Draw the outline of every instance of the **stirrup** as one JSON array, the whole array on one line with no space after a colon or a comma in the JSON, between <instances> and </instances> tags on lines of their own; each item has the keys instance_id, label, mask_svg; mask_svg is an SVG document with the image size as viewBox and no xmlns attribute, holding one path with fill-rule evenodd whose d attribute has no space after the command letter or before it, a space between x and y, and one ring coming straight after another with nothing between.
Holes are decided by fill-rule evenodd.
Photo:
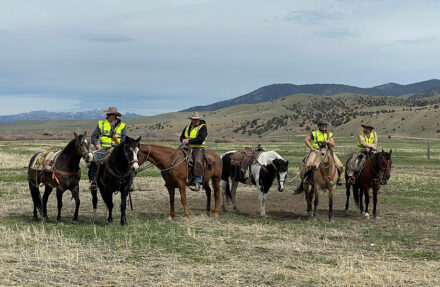
<instances>
[{"instance_id":1,"label":"stirrup","mask_svg":"<svg viewBox=\"0 0 440 287\"><path fill-rule=\"evenodd\" d=\"M191 191L196 191L196 192L200 191L200 186L202 185L198 182L196 182L195 186L190 186Z\"/></svg>"}]
</instances>

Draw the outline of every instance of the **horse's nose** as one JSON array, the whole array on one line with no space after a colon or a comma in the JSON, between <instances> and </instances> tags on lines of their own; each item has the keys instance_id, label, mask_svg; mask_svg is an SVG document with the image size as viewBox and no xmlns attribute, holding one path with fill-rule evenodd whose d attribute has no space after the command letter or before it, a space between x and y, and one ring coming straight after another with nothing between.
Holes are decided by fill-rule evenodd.
<instances>
[{"instance_id":1,"label":"horse's nose","mask_svg":"<svg viewBox=\"0 0 440 287\"><path fill-rule=\"evenodd\" d=\"M89 153L88 154L87 162L92 162L93 160L93 155L91 152Z\"/></svg>"},{"instance_id":2,"label":"horse's nose","mask_svg":"<svg viewBox=\"0 0 440 287\"><path fill-rule=\"evenodd\" d=\"M133 170L136 171L139 169L139 165L138 162L135 162L132 167Z\"/></svg>"}]
</instances>

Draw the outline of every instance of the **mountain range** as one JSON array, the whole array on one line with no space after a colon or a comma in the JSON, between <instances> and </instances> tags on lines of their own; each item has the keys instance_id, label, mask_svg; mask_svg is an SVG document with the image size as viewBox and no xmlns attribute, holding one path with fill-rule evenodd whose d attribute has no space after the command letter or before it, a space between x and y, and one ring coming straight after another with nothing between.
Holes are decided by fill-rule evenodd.
<instances>
[{"instance_id":1,"label":"mountain range","mask_svg":"<svg viewBox=\"0 0 440 287\"><path fill-rule=\"evenodd\" d=\"M69 120L76 119L74 120L81 119L102 119L103 115L102 110L96 110L80 112L51 112L44 110L38 111L32 111L27 113L23 113L12 115L8 115L0 116L0 122L13 122L27 120ZM126 118L142 117L143 115L132 113L125 113L122 115Z\"/></svg>"},{"instance_id":2,"label":"mountain range","mask_svg":"<svg viewBox=\"0 0 440 287\"><path fill-rule=\"evenodd\" d=\"M311 94L323 96L331 96L339 94L348 93L378 96L407 97L421 98L434 96L436 91L440 90L440 80L435 79L404 85L390 83L368 88L362 88L340 84L310 84L306 85L284 84L274 84L262 87L247 94L231 99L203 106L193 106L180 112L199 111L213 111L241 104L252 104L266 102L278 99L295 94Z\"/></svg>"}]
</instances>

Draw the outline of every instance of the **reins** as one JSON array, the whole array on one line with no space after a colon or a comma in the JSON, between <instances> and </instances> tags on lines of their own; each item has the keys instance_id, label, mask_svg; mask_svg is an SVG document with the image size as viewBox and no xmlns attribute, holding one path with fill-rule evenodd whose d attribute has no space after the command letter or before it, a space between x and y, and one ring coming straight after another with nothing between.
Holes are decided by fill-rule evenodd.
<instances>
[{"instance_id":1,"label":"reins","mask_svg":"<svg viewBox=\"0 0 440 287\"><path fill-rule=\"evenodd\" d=\"M158 162L154 163L150 162L150 163L143 167L140 167L137 172L138 173L145 170L150 168L154 166L158 168L161 173L165 172L180 165L183 162L188 159L188 155L184 156L182 160L175 165L173 165L174 163L173 161L169 167L164 169L160 169L158 165L164 161L165 160L169 158L173 155L180 150L183 145L182 143L179 147L178 147L171 153L169 155ZM152 149L150 143L149 146L149 150L145 160L147 160L150 154Z\"/></svg>"}]
</instances>

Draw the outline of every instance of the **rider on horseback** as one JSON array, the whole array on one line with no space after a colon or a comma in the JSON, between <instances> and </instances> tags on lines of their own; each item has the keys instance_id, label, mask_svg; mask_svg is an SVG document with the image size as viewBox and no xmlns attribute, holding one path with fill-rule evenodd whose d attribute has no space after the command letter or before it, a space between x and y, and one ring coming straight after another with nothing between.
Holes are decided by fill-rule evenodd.
<instances>
[{"instance_id":1,"label":"rider on horseback","mask_svg":"<svg viewBox=\"0 0 440 287\"><path fill-rule=\"evenodd\" d=\"M191 123L184 128L180 137L181 143L188 146L192 150L193 162L193 173L195 177L196 181L195 186L190 188L193 191L199 191L203 180L202 176L204 171L203 169L204 154L205 140L208 134L206 123L199 115L198 112L193 112L191 117L187 119L191 119Z\"/></svg>"},{"instance_id":2,"label":"rider on horseback","mask_svg":"<svg viewBox=\"0 0 440 287\"><path fill-rule=\"evenodd\" d=\"M327 131L327 123L322 120L318 120L318 129L314 131L304 139L305 144L310 150L309 154L306 157L305 175L303 182L306 183L313 177L314 170L312 167L314 161L316 157L316 152L322 144L326 144L330 147L334 147L335 143L334 142L333 134ZM342 164L334 152L333 151L333 155L338 173L337 185L342 185L341 178L341 173L343 170L343 166ZM313 143L310 142L313 140Z\"/></svg>"},{"instance_id":3,"label":"rider on horseback","mask_svg":"<svg viewBox=\"0 0 440 287\"><path fill-rule=\"evenodd\" d=\"M348 161L347 172L349 179L349 183L353 184L356 178L357 174L359 170L359 165L362 161L363 157L367 156L369 153L377 151L377 145L378 139L377 135L375 131L373 131L374 127L371 123L368 122L360 125L363 127L363 131L360 131L357 137L358 139L356 149L352 152Z\"/></svg>"},{"instance_id":4,"label":"rider on horseback","mask_svg":"<svg viewBox=\"0 0 440 287\"><path fill-rule=\"evenodd\" d=\"M100 120L91 137L91 141L97 150L95 156L96 159L100 159L109 153L110 148L115 146L125 139L127 135L126 130L126 125L117 117L121 117L121 113L119 113L117 107L109 107L108 110L103 111L106 115L105 120ZM89 180L91 183L90 190L96 190L96 181L95 176L97 169L97 164L93 161L89 166L89 173L88 171Z\"/></svg>"}]
</instances>

